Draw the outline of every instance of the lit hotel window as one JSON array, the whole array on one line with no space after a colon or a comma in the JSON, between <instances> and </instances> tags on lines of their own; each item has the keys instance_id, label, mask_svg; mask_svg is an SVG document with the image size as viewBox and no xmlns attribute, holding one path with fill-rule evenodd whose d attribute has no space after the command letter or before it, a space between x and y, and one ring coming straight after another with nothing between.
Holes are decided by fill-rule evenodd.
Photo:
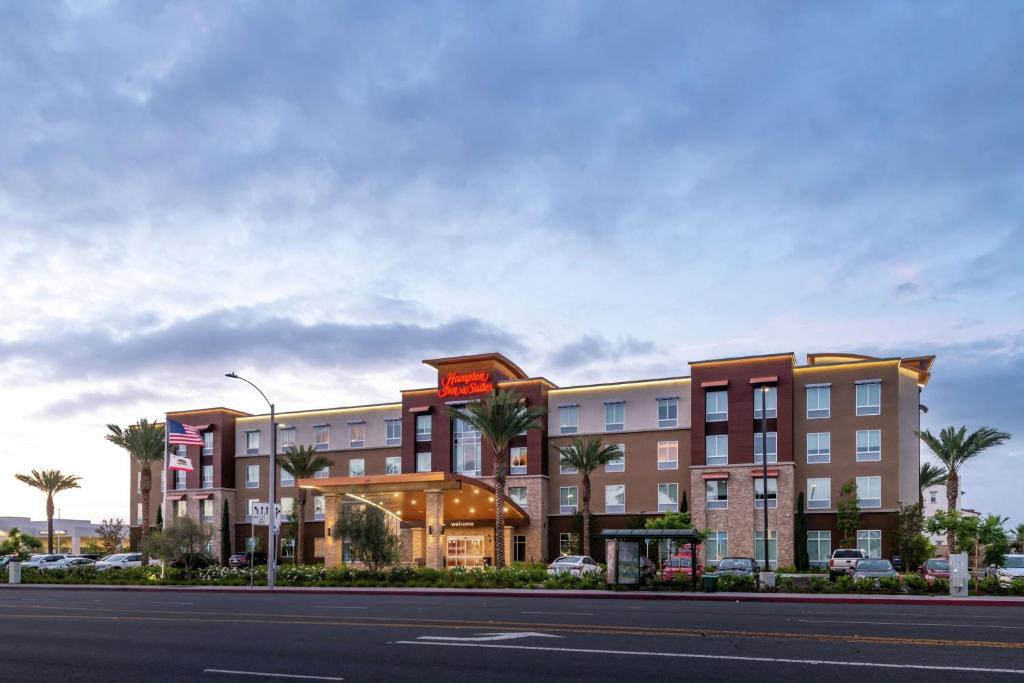
<instances>
[{"instance_id":1,"label":"lit hotel window","mask_svg":"<svg viewBox=\"0 0 1024 683\"><path fill-rule=\"evenodd\" d=\"M678 469L678 441L660 441L657 445L657 469L662 470L673 470Z\"/></svg>"},{"instance_id":2,"label":"lit hotel window","mask_svg":"<svg viewBox=\"0 0 1024 683\"><path fill-rule=\"evenodd\" d=\"M527 447L512 447L510 450L510 473L514 475L527 474Z\"/></svg>"},{"instance_id":3,"label":"lit hotel window","mask_svg":"<svg viewBox=\"0 0 1024 683\"><path fill-rule=\"evenodd\" d=\"M350 447L355 448L359 448L363 447L365 439L365 422L357 422L349 424L350 434Z\"/></svg>"},{"instance_id":4,"label":"lit hotel window","mask_svg":"<svg viewBox=\"0 0 1024 683\"><path fill-rule=\"evenodd\" d=\"M323 425L317 425L313 427L314 437L314 446L315 450L328 450L330 441L330 426L325 424Z\"/></svg>"}]
</instances>

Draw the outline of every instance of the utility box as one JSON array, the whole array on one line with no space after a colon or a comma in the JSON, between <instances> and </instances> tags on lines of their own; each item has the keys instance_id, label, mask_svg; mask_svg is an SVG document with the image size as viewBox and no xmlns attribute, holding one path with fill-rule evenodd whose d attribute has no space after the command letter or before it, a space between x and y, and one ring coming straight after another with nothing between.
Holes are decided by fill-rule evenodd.
<instances>
[{"instance_id":1,"label":"utility box","mask_svg":"<svg viewBox=\"0 0 1024 683\"><path fill-rule=\"evenodd\" d=\"M968 557L967 553L961 553L957 554L950 554L949 558L950 566L950 577L949 581L950 589L950 595L953 597L967 597L970 577L968 567Z\"/></svg>"},{"instance_id":2,"label":"utility box","mask_svg":"<svg viewBox=\"0 0 1024 683\"><path fill-rule=\"evenodd\" d=\"M9 584L20 584L22 575L22 567L20 562L10 562L8 565Z\"/></svg>"}]
</instances>

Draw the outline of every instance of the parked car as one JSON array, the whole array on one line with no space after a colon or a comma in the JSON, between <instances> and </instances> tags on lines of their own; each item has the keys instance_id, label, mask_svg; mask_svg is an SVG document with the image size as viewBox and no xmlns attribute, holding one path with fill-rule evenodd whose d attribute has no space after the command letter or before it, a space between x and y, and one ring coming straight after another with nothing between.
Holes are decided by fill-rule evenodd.
<instances>
[{"instance_id":1,"label":"parked car","mask_svg":"<svg viewBox=\"0 0 1024 683\"><path fill-rule=\"evenodd\" d=\"M49 568L67 557L62 554L37 554L30 557L27 561L22 564L22 568L30 568L45 569Z\"/></svg>"},{"instance_id":2,"label":"parked car","mask_svg":"<svg viewBox=\"0 0 1024 683\"><path fill-rule=\"evenodd\" d=\"M111 555L96 563L96 567L97 571L108 571L134 567L140 567L142 564L142 553L123 553Z\"/></svg>"},{"instance_id":3,"label":"parked car","mask_svg":"<svg viewBox=\"0 0 1024 683\"><path fill-rule=\"evenodd\" d=\"M918 573L929 584L940 578L948 580L950 575L950 564L948 559L940 558L933 558L924 562L919 569Z\"/></svg>"},{"instance_id":4,"label":"parked car","mask_svg":"<svg viewBox=\"0 0 1024 683\"><path fill-rule=\"evenodd\" d=\"M566 573L579 577L591 573L599 573L602 571L597 562L590 557L577 555L578 556L564 556L557 559L548 566L547 571L548 575L556 575Z\"/></svg>"},{"instance_id":5,"label":"parked car","mask_svg":"<svg viewBox=\"0 0 1024 683\"><path fill-rule=\"evenodd\" d=\"M95 560L89 558L77 556L67 557L56 563L41 568L52 570L63 570L75 567L79 567L90 566L96 564Z\"/></svg>"},{"instance_id":6,"label":"parked car","mask_svg":"<svg viewBox=\"0 0 1024 683\"><path fill-rule=\"evenodd\" d=\"M759 566L754 558L746 557L726 557L719 562L714 573L719 576L751 576L758 580L759 572Z\"/></svg>"},{"instance_id":7,"label":"parked car","mask_svg":"<svg viewBox=\"0 0 1024 683\"><path fill-rule=\"evenodd\" d=\"M10 563L14 556L6 555L1 557L0 558L0 568L5 567Z\"/></svg>"},{"instance_id":8,"label":"parked car","mask_svg":"<svg viewBox=\"0 0 1024 683\"><path fill-rule=\"evenodd\" d=\"M865 555L861 549L835 549L829 561L829 572L831 580L835 580L839 575L846 574L852 574L858 561L865 559Z\"/></svg>"},{"instance_id":9,"label":"parked car","mask_svg":"<svg viewBox=\"0 0 1024 683\"><path fill-rule=\"evenodd\" d=\"M693 564L690 552L672 555L664 564L663 569L663 579L667 581L672 581L678 576L683 576L690 577L693 571ZM696 570L698 576L703 573L703 568L698 562Z\"/></svg>"},{"instance_id":10,"label":"parked car","mask_svg":"<svg viewBox=\"0 0 1024 683\"><path fill-rule=\"evenodd\" d=\"M249 567L251 563L255 565L263 565L267 563L267 558L265 554L261 553L255 553L255 555L249 552L237 552L230 556L228 562L229 567L236 568L244 568Z\"/></svg>"},{"instance_id":11,"label":"parked car","mask_svg":"<svg viewBox=\"0 0 1024 683\"><path fill-rule=\"evenodd\" d=\"M900 578L899 574L894 568L892 564L889 560L869 558L857 561L852 577L856 580L867 579L873 579L877 582L883 578Z\"/></svg>"},{"instance_id":12,"label":"parked car","mask_svg":"<svg viewBox=\"0 0 1024 683\"><path fill-rule=\"evenodd\" d=\"M1020 578L1024 578L1024 554L1011 554L1006 556L1004 566L996 570L996 575L1001 585L1010 585L1014 579Z\"/></svg>"}]
</instances>

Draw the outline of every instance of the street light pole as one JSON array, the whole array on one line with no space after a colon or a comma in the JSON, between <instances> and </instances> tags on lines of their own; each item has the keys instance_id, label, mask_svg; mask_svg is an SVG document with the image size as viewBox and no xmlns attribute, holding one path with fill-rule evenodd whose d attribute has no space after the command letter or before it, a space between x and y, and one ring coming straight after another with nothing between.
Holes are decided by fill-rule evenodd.
<instances>
[{"instance_id":1,"label":"street light pole","mask_svg":"<svg viewBox=\"0 0 1024 683\"><path fill-rule=\"evenodd\" d=\"M251 381L232 372L224 375L229 378L242 380L257 390L268 404L270 409L270 420L271 444L269 462L269 477L268 496L269 500L268 521L267 582L268 589L273 589L276 582L276 532L275 527L276 519L276 471L277 429L275 411L275 405L271 402L260 388Z\"/></svg>"},{"instance_id":2,"label":"street light pole","mask_svg":"<svg viewBox=\"0 0 1024 683\"><path fill-rule=\"evenodd\" d=\"M761 392L762 458L762 499L764 528L763 539L765 571L770 571L769 548L768 509L767 482L768 478L767 465L767 427L766 396L768 392L768 385L762 385Z\"/></svg>"}]
</instances>

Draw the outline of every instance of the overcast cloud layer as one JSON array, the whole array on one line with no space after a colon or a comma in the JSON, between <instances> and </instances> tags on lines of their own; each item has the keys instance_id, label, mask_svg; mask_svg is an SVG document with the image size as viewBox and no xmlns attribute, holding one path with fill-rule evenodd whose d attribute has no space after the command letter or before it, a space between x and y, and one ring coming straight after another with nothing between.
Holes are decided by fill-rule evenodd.
<instances>
[{"instance_id":1,"label":"overcast cloud layer","mask_svg":"<svg viewBox=\"0 0 1024 683\"><path fill-rule=\"evenodd\" d=\"M688 360L771 351L842 351L938 356L924 426L992 424L1017 438L967 469L966 505L1024 520L1019 490L1024 421L1019 388L1024 382L1024 78L1024 6L1019 3L534 3L124 3L95 1L7 4L0 30L0 317L0 514L42 515L43 502L11 473L49 465L84 475L86 488L59 497L64 517L127 516L127 458L102 440L103 424L211 404L260 411L257 395L221 376L229 369L254 376L285 410L397 399L397 390L431 383L423 357L496 350L560 384L687 374Z\"/></svg>"}]
</instances>

